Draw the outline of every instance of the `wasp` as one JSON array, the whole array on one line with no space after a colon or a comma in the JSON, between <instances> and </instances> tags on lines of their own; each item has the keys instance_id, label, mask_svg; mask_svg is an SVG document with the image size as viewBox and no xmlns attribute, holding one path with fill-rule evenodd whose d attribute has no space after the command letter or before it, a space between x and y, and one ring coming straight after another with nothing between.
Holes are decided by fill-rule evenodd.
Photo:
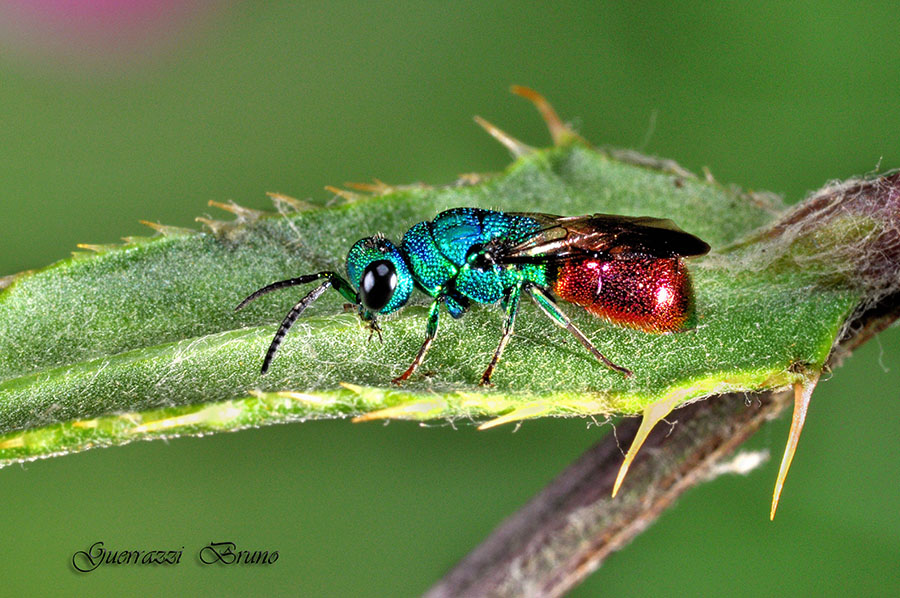
<instances>
[{"instance_id":1,"label":"wasp","mask_svg":"<svg viewBox=\"0 0 900 598\"><path fill-rule=\"evenodd\" d=\"M513 332L521 296L526 293L552 321L572 334L598 361L628 377L632 372L605 357L561 310L558 300L573 303L612 323L657 333L683 330L696 324L692 284L683 258L705 255L710 245L666 219L599 214L567 217L538 213L516 213L464 207L443 211L432 220L415 224L404 235L399 247L382 236L367 237L355 243L347 253L346 278L330 270L268 284L245 298L236 309L271 291L321 281L286 314L264 357L260 373L265 374L288 330L307 307L331 287L357 308L360 318L381 336L377 317L395 312L406 305L415 288L431 297L424 341L409 367L392 381L397 384L409 378L421 364L436 335L442 306L453 318L461 318L473 303L499 304L505 313L499 344L479 382L487 386Z\"/></svg>"}]
</instances>

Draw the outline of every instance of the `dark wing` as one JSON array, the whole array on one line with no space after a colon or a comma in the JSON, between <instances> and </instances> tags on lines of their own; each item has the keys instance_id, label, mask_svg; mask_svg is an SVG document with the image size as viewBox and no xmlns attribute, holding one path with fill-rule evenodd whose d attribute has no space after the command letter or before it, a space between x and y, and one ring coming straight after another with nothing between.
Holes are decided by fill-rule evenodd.
<instances>
[{"instance_id":1,"label":"dark wing","mask_svg":"<svg viewBox=\"0 0 900 598\"><path fill-rule=\"evenodd\" d=\"M646 217L634 217L600 214L572 217L564 217L542 214L517 214L535 219L540 223L541 229L525 238L510 243L509 239L496 239L482 248L490 253L496 264L547 263L595 257L611 259L629 259L642 256L661 258L683 257L704 255L710 250L709 245L697 237L682 230L671 220Z\"/></svg>"}]
</instances>

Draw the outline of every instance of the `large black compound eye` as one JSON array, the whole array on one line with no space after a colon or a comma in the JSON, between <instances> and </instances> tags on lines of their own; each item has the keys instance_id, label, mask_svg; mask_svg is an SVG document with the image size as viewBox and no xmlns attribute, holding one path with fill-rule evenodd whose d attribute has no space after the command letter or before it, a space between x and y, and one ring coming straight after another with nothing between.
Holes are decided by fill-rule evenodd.
<instances>
[{"instance_id":1,"label":"large black compound eye","mask_svg":"<svg viewBox=\"0 0 900 598\"><path fill-rule=\"evenodd\" d=\"M359 291L360 298L365 307L374 312L380 311L389 303L398 284L398 277L393 263L389 260L378 260L371 263L363 270Z\"/></svg>"}]
</instances>

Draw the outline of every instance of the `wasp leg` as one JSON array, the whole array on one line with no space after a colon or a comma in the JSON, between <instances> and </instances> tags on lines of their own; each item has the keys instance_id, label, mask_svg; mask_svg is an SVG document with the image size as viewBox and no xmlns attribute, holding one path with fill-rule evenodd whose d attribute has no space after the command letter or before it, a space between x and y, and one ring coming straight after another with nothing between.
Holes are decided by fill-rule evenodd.
<instances>
[{"instance_id":1,"label":"wasp leg","mask_svg":"<svg viewBox=\"0 0 900 598\"><path fill-rule=\"evenodd\" d=\"M499 362L506 345L513 334L515 318L517 313L522 284L519 284L512 288L508 293L503 302L506 312L506 319L504 323L503 330L499 345L496 350L489 365L481 377L480 385L490 385L490 379L496 366Z\"/></svg>"},{"instance_id":2,"label":"wasp leg","mask_svg":"<svg viewBox=\"0 0 900 598\"><path fill-rule=\"evenodd\" d=\"M535 284L527 285L526 289L540 309L556 323L570 332L592 355L610 368L623 374L628 378L633 374L630 370L614 363L604 356L569 319L545 290Z\"/></svg>"},{"instance_id":3,"label":"wasp leg","mask_svg":"<svg viewBox=\"0 0 900 598\"><path fill-rule=\"evenodd\" d=\"M270 292L283 288L305 284L318 280L326 279L320 285L311 291L289 311L276 333L266 353L261 369L261 375L266 373L273 358L284 337L290 328L308 306L319 297L330 287L334 288L347 300L358 304L356 294L350 284L334 272L326 271L276 282L259 289L247 297L234 310L239 310L255 299Z\"/></svg>"},{"instance_id":4,"label":"wasp leg","mask_svg":"<svg viewBox=\"0 0 900 598\"><path fill-rule=\"evenodd\" d=\"M427 351L434 339L437 333L439 317L439 308L444 299L441 295L432 302L429 310L428 319L426 330L426 336L424 341L413 361L404 373L392 380L393 384L399 384L410 377L422 362Z\"/></svg>"},{"instance_id":5,"label":"wasp leg","mask_svg":"<svg viewBox=\"0 0 900 598\"><path fill-rule=\"evenodd\" d=\"M371 342L373 335L377 334L380 343L383 343L382 330L376 318L373 317L368 323L369 334L368 341Z\"/></svg>"}]
</instances>

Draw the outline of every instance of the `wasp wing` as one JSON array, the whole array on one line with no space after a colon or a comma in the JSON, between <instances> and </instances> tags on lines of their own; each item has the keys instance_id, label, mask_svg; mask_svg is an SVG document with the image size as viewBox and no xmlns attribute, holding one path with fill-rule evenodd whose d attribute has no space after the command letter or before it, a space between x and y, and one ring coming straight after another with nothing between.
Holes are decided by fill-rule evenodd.
<instances>
[{"instance_id":1,"label":"wasp wing","mask_svg":"<svg viewBox=\"0 0 900 598\"><path fill-rule=\"evenodd\" d=\"M496 264L548 263L595 257L610 259L631 259L637 257L672 258L704 255L710 250L710 246L697 237L682 230L672 220L647 217L635 217L601 214L572 217L525 213L520 215L536 219L541 226L539 230L522 239L495 239L483 248Z\"/></svg>"}]
</instances>

